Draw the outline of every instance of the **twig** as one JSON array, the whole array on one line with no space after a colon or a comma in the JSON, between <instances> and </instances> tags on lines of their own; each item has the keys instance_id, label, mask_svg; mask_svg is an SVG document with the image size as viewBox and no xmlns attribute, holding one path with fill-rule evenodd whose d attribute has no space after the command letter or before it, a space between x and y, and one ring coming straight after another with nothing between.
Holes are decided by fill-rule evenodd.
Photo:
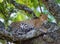
<instances>
[{"instance_id":1,"label":"twig","mask_svg":"<svg viewBox=\"0 0 60 44\"><path fill-rule=\"evenodd\" d=\"M40 3L40 0L38 0L38 2L40 9L41 13L43 13L42 10Z\"/></svg>"}]
</instances>

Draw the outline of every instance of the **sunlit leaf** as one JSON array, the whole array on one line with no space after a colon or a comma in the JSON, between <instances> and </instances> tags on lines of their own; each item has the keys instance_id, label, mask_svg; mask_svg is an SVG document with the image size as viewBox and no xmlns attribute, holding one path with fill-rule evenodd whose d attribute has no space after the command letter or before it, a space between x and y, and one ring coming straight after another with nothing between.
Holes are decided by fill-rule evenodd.
<instances>
[{"instance_id":1,"label":"sunlit leaf","mask_svg":"<svg viewBox=\"0 0 60 44\"><path fill-rule=\"evenodd\" d=\"M2 1L4 0L0 0L0 3L4 2Z\"/></svg>"}]
</instances>

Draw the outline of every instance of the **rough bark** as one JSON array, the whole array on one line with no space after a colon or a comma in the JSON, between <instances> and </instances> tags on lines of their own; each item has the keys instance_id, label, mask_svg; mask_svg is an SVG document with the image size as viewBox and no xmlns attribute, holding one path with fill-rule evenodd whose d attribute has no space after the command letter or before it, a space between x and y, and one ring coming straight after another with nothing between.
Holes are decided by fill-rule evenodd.
<instances>
[{"instance_id":1,"label":"rough bark","mask_svg":"<svg viewBox=\"0 0 60 44\"><path fill-rule=\"evenodd\" d=\"M8 41L13 42L17 44L30 44L28 43L32 44L36 44L34 43L38 44L42 43L40 44L53 43L56 41L54 40L60 39L59 33L60 35L59 30L60 29L58 25L54 23L46 22L47 23L43 23L40 29L34 29L29 32L28 33L30 34L22 34L25 36L19 35L21 34L15 35L17 34L16 32L14 36L14 32L13 34L11 29L9 29L7 30L2 27L4 26L0 26L0 38L3 39L7 40ZM47 29L47 31L45 33L44 30ZM14 29L13 31L15 31ZM1 24L2 24L2 23L1 22ZM20 29L19 28L19 30L20 30ZM34 33L33 31L34 30ZM33 33L33 34L32 35L32 33Z\"/></svg>"},{"instance_id":2,"label":"rough bark","mask_svg":"<svg viewBox=\"0 0 60 44\"><path fill-rule=\"evenodd\" d=\"M49 11L56 19L56 20L58 24L60 21L60 7L56 2L56 0L42 0L44 4Z\"/></svg>"}]
</instances>

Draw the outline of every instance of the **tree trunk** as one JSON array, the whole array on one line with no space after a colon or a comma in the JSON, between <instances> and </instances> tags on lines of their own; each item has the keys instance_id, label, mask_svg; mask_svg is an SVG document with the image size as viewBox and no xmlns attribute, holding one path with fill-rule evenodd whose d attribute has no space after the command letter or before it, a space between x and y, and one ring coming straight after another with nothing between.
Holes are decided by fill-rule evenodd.
<instances>
[{"instance_id":1,"label":"tree trunk","mask_svg":"<svg viewBox=\"0 0 60 44\"><path fill-rule=\"evenodd\" d=\"M56 19L56 20L59 25L60 19L60 7L56 2L56 0L43 0L43 2L46 7L49 11Z\"/></svg>"}]
</instances>

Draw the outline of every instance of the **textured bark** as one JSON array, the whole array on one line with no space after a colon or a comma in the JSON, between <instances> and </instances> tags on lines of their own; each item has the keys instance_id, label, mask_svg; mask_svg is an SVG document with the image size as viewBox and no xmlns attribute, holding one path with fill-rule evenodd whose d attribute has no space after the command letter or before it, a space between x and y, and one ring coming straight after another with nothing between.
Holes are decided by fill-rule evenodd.
<instances>
[{"instance_id":1,"label":"textured bark","mask_svg":"<svg viewBox=\"0 0 60 44\"><path fill-rule=\"evenodd\" d=\"M36 30L34 32L31 30L32 33L34 33L34 34L32 34L30 33L30 34L25 34L25 36L22 36L19 34L18 35L13 35L14 33L11 32L11 31L15 31L15 30L11 30L11 29L9 30L10 29L6 30L3 26L1 26L3 24L1 23L1 25L0 25L0 38L12 42L16 43L16 44L29 44L30 43L30 44L40 44L41 43L41 44L51 43L52 42L53 43L54 42L54 39L53 38L57 38L55 40L59 39L60 36L59 35L60 35L60 33L58 32L59 30L60 29L58 25L55 24L55 23L49 23L49 22L46 22L41 25L40 29L33 29L33 30ZM48 30L46 32L44 31L46 29ZM15 34L17 34L16 32ZM45 35L47 35L45 36ZM27 38L27 37L29 37ZM20 29L19 30L20 30ZM41 29L41 30L40 29ZM57 31L56 30L57 30ZM18 31L19 32L19 31ZM56 31L56 32L55 31Z\"/></svg>"},{"instance_id":2,"label":"textured bark","mask_svg":"<svg viewBox=\"0 0 60 44\"><path fill-rule=\"evenodd\" d=\"M38 37L39 37L32 39L32 41L31 41L33 44L59 44L60 41L60 38L59 37L60 37L60 35L59 35L60 33L59 33L60 32L60 28L59 29L55 26L56 24L53 23L52 24L49 23L49 24L48 23L42 26L45 26L45 28L48 28L49 29L49 27L50 27L50 31L49 31L49 34L46 34ZM55 30L55 27L57 30ZM51 28L50 26L52 26ZM52 26L53 25L53 26ZM55 30L55 31L54 30ZM59 39L59 40L58 40ZM28 42L28 41L27 42Z\"/></svg>"},{"instance_id":3,"label":"textured bark","mask_svg":"<svg viewBox=\"0 0 60 44\"><path fill-rule=\"evenodd\" d=\"M44 4L49 11L56 19L57 23L59 23L60 21L60 7L56 2L55 0L42 0Z\"/></svg>"},{"instance_id":4,"label":"textured bark","mask_svg":"<svg viewBox=\"0 0 60 44\"><path fill-rule=\"evenodd\" d=\"M56 44L56 43L59 43L60 40L60 27L57 24L54 23L51 23L51 22L46 22L41 25L40 29L33 29L33 30L36 30L34 32L31 30L32 33L34 33L34 34L32 34L30 33L30 34L25 34L25 36L21 36L19 33L18 35L13 35L14 33L11 32L11 31L15 31L15 30L8 29L7 31L3 26L1 26L2 25L2 22L0 26L0 38L8 41L13 42L17 44L40 44L41 43L41 44ZM46 32L44 31L46 29L48 30ZM15 34L17 34L16 32ZM27 37L29 37L27 38ZM56 41L58 41L56 42ZM20 29L19 29L20 30ZM40 30L41 29L41 30ZM19 32L19 31L18 31Z\"/></svg>"}]
</instances>

